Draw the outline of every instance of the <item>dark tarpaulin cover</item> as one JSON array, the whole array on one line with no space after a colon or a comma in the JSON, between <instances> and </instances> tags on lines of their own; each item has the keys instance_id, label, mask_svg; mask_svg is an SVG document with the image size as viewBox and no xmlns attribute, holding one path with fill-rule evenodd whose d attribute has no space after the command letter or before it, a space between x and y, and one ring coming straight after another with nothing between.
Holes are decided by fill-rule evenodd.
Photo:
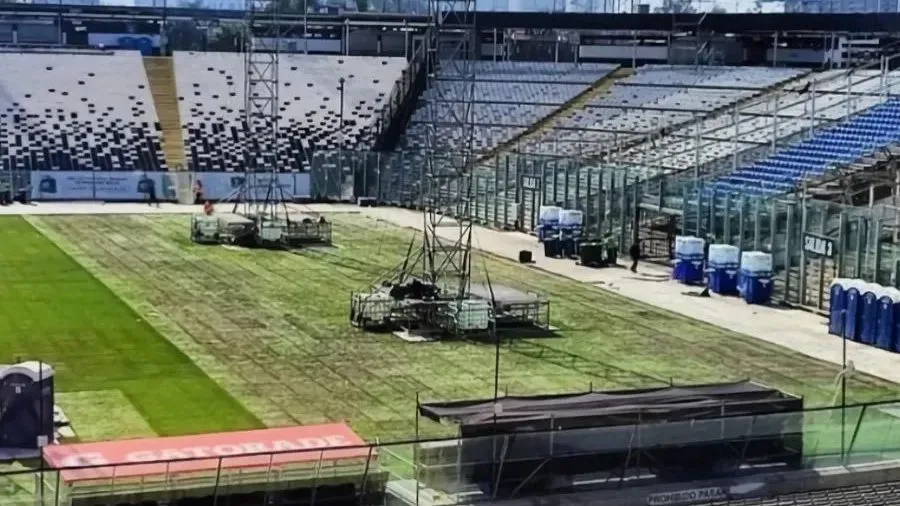
<instances>
[{"instance_id":1,"label":"dark tarpaulin cover","mask_svg":"<svg viewBox=\"0 0 900 506\"><path fill-rule=\"evenodd\" d=\"M672 421L802 409L802 400L779 391L747 381L723 384L667 387L649 389L519 397L505 397L498 399L445 402L420 404L419 411L421 415L436 421L452 421L467 427L490 425L528 425L534 422L553 420L557 426L611 426L663 420ZM778 408L779 401L789 401L785 406Z\"/></svg>"}]
</instances>

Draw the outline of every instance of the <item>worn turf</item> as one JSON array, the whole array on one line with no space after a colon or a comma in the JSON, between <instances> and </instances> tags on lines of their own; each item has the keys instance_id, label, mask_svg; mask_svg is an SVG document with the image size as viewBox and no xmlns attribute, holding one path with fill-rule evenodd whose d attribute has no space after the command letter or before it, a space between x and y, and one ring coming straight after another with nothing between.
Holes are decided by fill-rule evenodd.
<instances>
[{"instance_id":1,"label":"worn turf","mask_svg":"<svg viewBox=\"0 0 900 506\"><path fill-rule=\"evenodd\" d=\"M212 380L196 365L110 290L22 218L4 216L0 221L0 349L0 364L20 360L41 360L52 364L57 372L56 383L62 407L72 406L69 415L83 439L137 436L128 429L137 425L160 435L195 433L259 426L258 420ZM103 423L105 429L98 431L88 425ZM135 423L134 411L140 414ZM102 404L107 410L96 410Z\"/></svg>"},{"instance_id":2,"label":"worn turf","mask_svg":"<svg viewBox=\"0 0 900 506\"><path fill-rule=\"evenodd\" d=\"M335 216L337 248L297 253L240 250L194 245L187 240L188 217L112 216L30 217L33 223L143 315L179 349L266 425L347 420L361 435L370 439L404 439L413 436L415 399L459 399L490 396L493 390L494 358L493 347L468 341L410 345L388 335L360 333L347 323L350 291L361 289L402 256L412 233L358 216ZM832 404L838 367L779 347L634 302L611 293L492 257L479 255L475 264L489 271L493 282L545 293L552 298L552 323L561 329L557 338L517 339L503 344L499 379L502 390L516 394L724 381L750 378L806 397L808 406ZM898 386L859 374L850 381L848 401L898 398ZM222 418L213 409L176 413L170 427L190 426L189 433L206 429L192 422L213 416L221 425L249 423L247 418ZM139 392L146 398L131 401L154 407L174 394L162 388ZM195 391L221 392L208 382L196 385ZM122 371L122 381L141 369L137 363ZM132 322L148 335L156 335L142 322ZM99 377L89 388L110 388ZM434 434L441 429L425 424L423 433ZM172 350L179 365L188 362ZM98 347L108 346L101 336ZM61 349L54 356L64 358Z\"/></svg>"}]
</instances>

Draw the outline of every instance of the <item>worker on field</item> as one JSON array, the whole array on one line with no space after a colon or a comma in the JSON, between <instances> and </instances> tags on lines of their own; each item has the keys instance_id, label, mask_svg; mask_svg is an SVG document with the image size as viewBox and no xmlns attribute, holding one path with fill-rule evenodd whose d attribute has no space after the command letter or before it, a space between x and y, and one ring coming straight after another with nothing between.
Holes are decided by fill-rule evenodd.
<instances>
[{"instance_id":1,"label":"worker on field","mask_svg":"<svg viewBox=\"0 0 900 506\"><path fill-rule=\"evenodd\" d=\"M203 185L201 180L198 179L194 181L193 189L195 197L194 201L195 205L200 204L204 202L204 192Z\"/></svg>"},{"instance_id":2,"label":"worker on field","mask_svg":"<svg viewBox=\"0 0 900 506\"><path fill-rule=\"evenodd\" d=\"M629 254L632 261L632 264L630 268L631 272L637 273L638 262L640 255L640 245L639 241L635 241L629 249Z\"/></svg>"},{"instance_id":3,"label":"worker on field","mask_svg":"<svg viewBox=\"0 0 900 506\"><path fill-rule=\"evenodd\" d=\"M214 211L214 207L212 203L209 201L205 201L204 205L203 206L203 213L208 216L212 215Z\"/></svg>"}]
</instances>

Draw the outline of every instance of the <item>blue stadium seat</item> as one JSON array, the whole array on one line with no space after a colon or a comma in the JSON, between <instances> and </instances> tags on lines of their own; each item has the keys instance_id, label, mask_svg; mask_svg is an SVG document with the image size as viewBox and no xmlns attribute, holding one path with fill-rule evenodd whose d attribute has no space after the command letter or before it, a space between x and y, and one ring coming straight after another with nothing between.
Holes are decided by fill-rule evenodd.
<instances>
[{"instance_id":1,"label":"blue stadium seat","mask_svg":"<svg viewBox=\"0 0 900 506\"><path fill-rule=\"evenodd\" d=\"M787 193L793 191L804 178L820 176L835 165L849 163L900 140L900 99L891 99L885 103L875 106L861 114L830 128L817 132L815 136L780 151L765 159L754 162L718 179L706 191L707 196L713 192L765 196Z\"/></svg>"}]
</instances>

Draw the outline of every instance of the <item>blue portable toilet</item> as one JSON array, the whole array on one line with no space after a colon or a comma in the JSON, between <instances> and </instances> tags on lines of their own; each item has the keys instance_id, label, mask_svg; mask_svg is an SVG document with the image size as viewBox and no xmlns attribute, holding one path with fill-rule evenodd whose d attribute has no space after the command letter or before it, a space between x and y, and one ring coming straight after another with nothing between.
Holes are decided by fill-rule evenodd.
<instances>
[{"instance_id":1,"label":"blue portable toilet","mask_svg":"<svg viewBox=\"0 0 900 506\"><path fill-rule=\"evenodd\" d=\"M539 207L538 218L538 225L537 230L539 242L543 242L548 237L553 236L559 232L559 220L561 208L557 206L542 206Z\"/></svg>"},{"instance_id":2,"label":"blue portable toilet","mask_svg":"<svg viewBox=\"0 0 900 506\"><path fill-rule=\"evenodd\" d=\"M861 290L862 296L861 321L862 325L859 333L861 342L865 344L874 346L876 342L878 324L879 304L883 289L880 285L874 284L867 284L864 290Z\"/></svg>"},{"instance_id":3,"label":"blue portable toilet","mask_svg":"<svg viewBox=\"0 0 900 506\"><path fill-rule=\"evenodd\" d=\"M690 236L677 236L675 246L675 260L673 268L673 277L682 284L699 284L703 282L704 269L703 271L704 251L705 241L701 238Z\"/></svg>"},{"instance_id":4,"label":"blue portable toilet","mask_svg":"<svg viewBox=\"0 0 900 506\"><path fill-rule=\"evenodd\" d=\"M772 254L758 251L751 251L741 253L741 260L738 289L743 299L750 304L765 304L770 302L774 286L773 269L774 268Z\"/></svg>"},{"instance_id":5,"label":"blue portable toilet","mask_svg":"<svg viewBox=\"0 0 900 506\"><path fill-rule=\"evenodd\" d=\"M897 326L900 322L900 290L891 287L883 289L879 300L878 319L876 337L876 347L894 352L896 344L895 343L897 336L896 332Z\"/></svg>"},{"instance_id":6,"label":"blue portable toilet","mask_svg":"<svg viewBox=\"0 0 900 506\"><path fill-rule=\"evenodd\" d=\"M738 294L738 274L740 266L740 251L738 247L724 244L711 244L708 251L707 268L707 285L712 292L723 295Z\"/></svg>"},{"instance_id":7,"label":"blue portable toilet","mask_svg":"<svg viewBox=\"0 0 900 506\"><path fill-rule=\"evenodd\" d=\"M836 278L831 282L830 293L829 322L829 334L839 336L843 336L844 325L846 309L846 291L853 280L845 278Z\"/></svg>"},{"instance_id":8,"label":"blue portable toilet","mask_svg":"<svg viewBox=\"0 0 900 506\"><path fill-rule=\"evenodd\" d=\"M859 341L859 334L861 330L862 302L861 286L867 284L859 280L854 280L848 286L845 295L846 311L844 321L844 337L855 341Z\"/></svg>"}]
</instances>

